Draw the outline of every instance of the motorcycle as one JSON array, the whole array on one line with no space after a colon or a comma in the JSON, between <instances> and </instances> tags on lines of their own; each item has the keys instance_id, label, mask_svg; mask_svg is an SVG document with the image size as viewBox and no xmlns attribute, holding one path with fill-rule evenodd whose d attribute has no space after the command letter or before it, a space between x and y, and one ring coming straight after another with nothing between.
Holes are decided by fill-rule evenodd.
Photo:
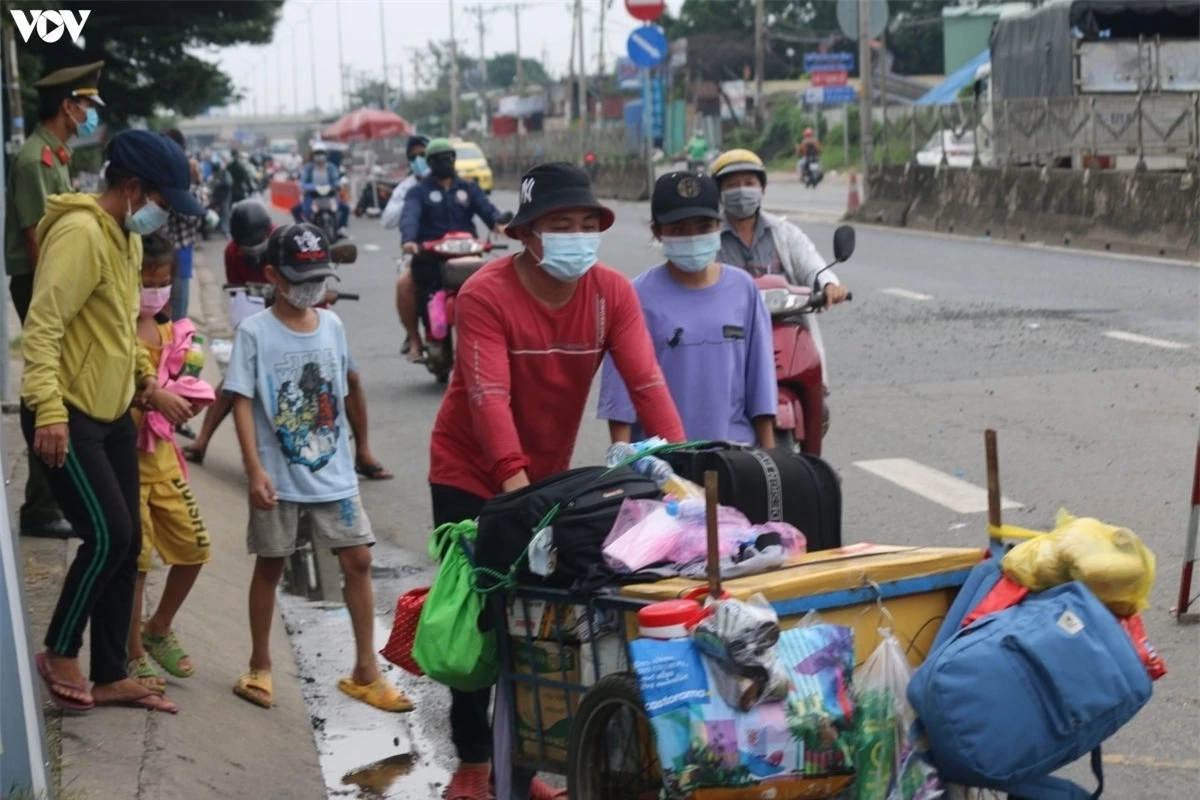
<instances>
[{"instance_id":1,"label":"motorcycle","mask_svg":"<svg viewBox=\"0 0 1200 800\"><path fill-rule=\"evenodd\" d=\"M489 239L482 240L467 232L449 232L440 239L423 243L421 247L424 253L439 260L437 274L418 298L421 325L424 329L426 342L425 366L439 383L447 383L452 372L454 360L454 342L455 302L458 291L467 280L488 262L487 254L494 250L508 250L507 244L493 242ZM514 216L508 212L499 219L499 224L505 224Z\"/></svg>"},{"instance_id":2,"label":"motorcycle","mask_svg":"<svg viewBox=\"0 0 1200 800\"><path fill-rule=\"evenodd\" d=\"M308 193L305 201L308 206L308 220L322 229L331 243L341 238L338 234L338 201L339 197L337 187L329 184L316 184Z\"/></svg>"},{"instance_id":3,"label":"motorcycle","mask_svg":"<svg viewBox=\"0 0 1200 800\"><path fill-rule=\"evenodd\" d=\"M823 178L823 168L819 158L813 158L809 159L802 159L800 168L803 185L807 188L815 188L819 185Z\"/></svg>"},{"instance_id":4,"label":"motorcycle","mask_svg":"<svg viewBox=\"0 0 1200 800\"><path fill-rule=\"evenodd\" d=\"M374 218L380 216L399 181L384 179L377 173L373 172L370 178L363 187L354 210L354 216L359 217L366 216Z\"/></svg>"},{"instance_id":5,"label":"motorcycle","mask_svg":"<svg viewBox=\"0 0 1200 800\"><path fill-rule=\"evenodd\" d=\"M825 305L825 293L820 289L819 274L812 288L790 285L783 275L764 275L755 280L771 318L778 392L775 432L777 447L819 456L823 437L828 427L828 411L826 406L823 370L819 352L810 332L801 319L804 314L821 312ZM840 226L834 233L834 261L825 267L822 272L849 259L855 248L855 230L850 226ZM852 300L852 293L845 299Z\"/></svg>"}]
</instances>

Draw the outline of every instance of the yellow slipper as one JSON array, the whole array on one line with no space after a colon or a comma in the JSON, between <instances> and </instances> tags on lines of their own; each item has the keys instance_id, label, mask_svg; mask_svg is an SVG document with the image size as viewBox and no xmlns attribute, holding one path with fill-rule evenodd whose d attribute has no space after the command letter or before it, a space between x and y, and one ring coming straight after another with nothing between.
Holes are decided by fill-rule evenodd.
<instances>
[{"instance_id":1,"label":"yellow slipper","mask_svg":"<svg viewBox=\"0 0 1200 800\"><path fill-rule=\"evenodd\" d=\"M374 682L364 685L356 683L351 677L346 677L339 680L338 687L342 692L351 697L381 710L400 713L412 711L414 707L413 703L398 689L383 677L378 678Z\"/></svg>"},{"instance_id":2,"label":"yellow slipper","mask_svg":"<svg viewBox=\"0 0 1200 800\"><path fill-rule=\"evenodd\" d=\"M236 682L232 691L238 696L254 704L264 708L271 708L273 701L273 681L270 671L251 670L241 675Z\"/></svg>"}]
</instances>

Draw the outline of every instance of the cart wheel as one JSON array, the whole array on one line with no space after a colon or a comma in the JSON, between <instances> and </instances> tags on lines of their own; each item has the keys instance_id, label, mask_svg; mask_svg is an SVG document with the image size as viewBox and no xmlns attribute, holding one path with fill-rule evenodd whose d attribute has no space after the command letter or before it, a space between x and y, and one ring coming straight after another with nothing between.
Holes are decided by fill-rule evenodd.
<instances>
[{"instance_id":1,"label":"cart wheel","mask_svg":"<svg viewBox=\"0 0 1200 800\"><path fill-rule=\"evenodd\" d=\"M649 719L645 711L636 679L632 672L604 676L592 686L583 697L573 723L568 745L568 793L571 800L657 800L662 788L662 777Z\"/></svg>"}]
</instances>

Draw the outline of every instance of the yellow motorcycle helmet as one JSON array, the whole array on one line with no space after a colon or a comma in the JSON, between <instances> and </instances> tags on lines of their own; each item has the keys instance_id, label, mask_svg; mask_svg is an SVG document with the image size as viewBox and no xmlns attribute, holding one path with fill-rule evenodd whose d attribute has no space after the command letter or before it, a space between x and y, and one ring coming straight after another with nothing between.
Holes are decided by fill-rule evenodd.
<instances>
[{"instance_id":1,"label":"yellow motorcycle helmet","mask_svg":"<svg viewBox=\"0 0 1200 800\"><path fill-rule=\"evenodd\" d=\"M738 148L727 151L718 156L711 166L710 173L720 186L723 177L740 172L752 172L758 175L764 188L767 182L767 173L761 158L753 152L747 149Z\"/></svg>"}]
</instances>

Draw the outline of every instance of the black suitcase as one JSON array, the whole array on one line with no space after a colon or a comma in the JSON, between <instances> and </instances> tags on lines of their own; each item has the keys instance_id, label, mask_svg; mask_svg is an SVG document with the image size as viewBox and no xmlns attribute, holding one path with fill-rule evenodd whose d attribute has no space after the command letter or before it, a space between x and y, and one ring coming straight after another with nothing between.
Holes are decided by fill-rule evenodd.
<instances>
[{"instance_id":1,"label":"black suitcase","mask_svg":"<svg viewBox=\"0 0 1200 800\"><path fill-rule=\"evenodd\" d=\"M677 451L663 456L681 476L703 486L705 471L716 470L719 476L719 503L739 509L752 523L759 524L771 521L782 521L793 525L806 536L808 552L841 547L841 521L842 503L840 482L834 469L819 457L782 450L768 450L729 444L716 444L706 449Z\"/></svg>"}]
</instances>

